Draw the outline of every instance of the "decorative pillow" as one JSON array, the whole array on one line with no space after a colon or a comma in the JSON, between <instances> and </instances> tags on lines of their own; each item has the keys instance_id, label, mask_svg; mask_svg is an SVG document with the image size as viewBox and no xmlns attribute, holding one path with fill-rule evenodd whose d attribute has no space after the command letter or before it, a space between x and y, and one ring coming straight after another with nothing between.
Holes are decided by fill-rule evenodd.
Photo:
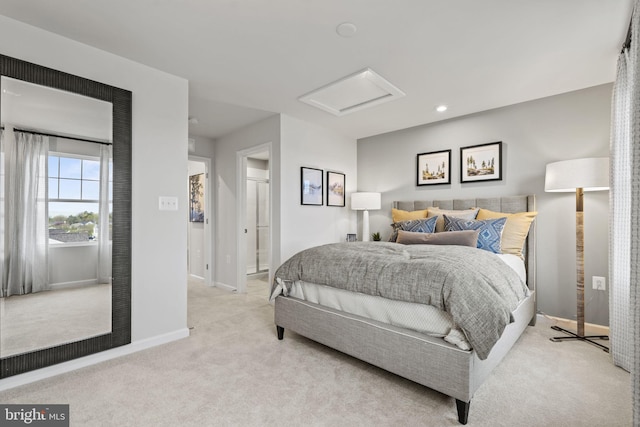
<instances>
[{"instance_id":1,"label":"decorative pillow","mask_svg":"<svg viewBox=\"0 0 640 427\"><path fill-rule=\"evenodd\" d=\"M506 217L507 219L502 234L501 249L503 254L513 254L518 256L524 260L523 251L524 245L531 225L538 212L523 212L510 214L508 213L496 212L484 209L480 209L476 218L478 220L493 219Z\"/></svg>"},{"instance_id":2,"label":"decorative pillow","mask_svg":"<svg viewBox=\"0 0 640 427\"><path fill-rule=\"evenodd\" d=\"M479 230L474 230L454 231L438 233L420 233L398 230L397 243L408 244L406 245L417 244L446 245L468 246L476 248L478 240Z\"/></svg>"},{"instance_id":3,"label":"decorative pillow","mask_svg":"<svg viewBox=\"0 0 640 427\"><path fill-rule=\"evenodd\" d=\"M502 241L501 246L503 254L509 254L516 255L523 259L522 250L524 247L524 243L527 238L531 224L538 214L538 212L521 212L509 214L509 213L491 211L487 209L480 209L476 218L479 220L501 218L508 218L502 231Z\"/></svg>"},{"instance_id":4,"label":"decorative pillow","mask_svg":"<svg viewBox=\"0 0 640 427\"><path fill-rule=\"evenodd\" d=\"M398 230L423 233L433 233L435 228L436 218L435 218L427 219L428 218L397 222L392 224L393 230L392 234L390 237L389 242L396 242Z\"/></svg>"},{"instance_id":5,"label":"decorative pillow","mask_svg":"<svg viewBox=\"0 0 640 427\"><path fill-rule=\"evenodd\" d=\"M464 210L443 210L436 207L431 207L427 209L427 218L436 217L438 218L436 225L436 232L440 232L445 231L444 220L443 215L445 214L451 217L461 218L470 220L475 219L478 213L479 208L475 208Z\"/></svg>"},{"instance_id":6,"label":"decorative pillow","mask_svg":"<svg viewBox=\"0 0 640 427\"><path fill-rule=\"evenodd\" d=\"M444 214L445 230L448 231L473 230L479 230L477 248L500 254L501 252L501 238L503 229L507 219L503 218L487 220L469 220L452 217Z\"/></svg>"},{"instance_id":7,"label":"decorative pillow","mask_svg":"<svg viewBox=\"0 0 640 427\"><path fill-rule=\"evenodd\" d=\"M403 221L419 219L427 218L427 210L408 211L392 208L392 219L394 223L397 223Z\"/></svg>"}]
</instances>

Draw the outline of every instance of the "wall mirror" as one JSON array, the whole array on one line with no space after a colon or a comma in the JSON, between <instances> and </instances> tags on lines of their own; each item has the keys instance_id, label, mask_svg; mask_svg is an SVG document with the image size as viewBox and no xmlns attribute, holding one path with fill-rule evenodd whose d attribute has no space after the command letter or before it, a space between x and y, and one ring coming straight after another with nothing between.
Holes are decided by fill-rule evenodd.
<instances>
[{"instance_id":1,"label":"wall mirror","mask_svg":"<svg viewBox=\"0 0 640 427\"><path fill-rule=\"evenodd\" d=\"M131 92L13 58L0 55L0 120L2 127L0 154L0 305L0 379L130 343L131 306L130 220L131 216Z\"/></svg>"}]
</instances>

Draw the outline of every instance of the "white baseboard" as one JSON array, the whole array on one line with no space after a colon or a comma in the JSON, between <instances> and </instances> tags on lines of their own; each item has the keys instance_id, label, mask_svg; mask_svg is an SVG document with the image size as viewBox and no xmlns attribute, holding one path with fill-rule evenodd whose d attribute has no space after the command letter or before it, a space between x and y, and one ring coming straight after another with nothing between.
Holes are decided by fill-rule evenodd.
<instances>
[{"instance_id":1,"label":"white baseboard","mask_svg":"<svg viewBox=\"0 0 640 427\"><path fill-rule=\"evenodd\" d=\"M566 329L574 331L577 330L577 321L548 315L538 314L540 316L546 317L557 322L558 326L562 327ZM609 327L590 323L585 323L585 335L609 335Z\"/></svg>"},{"instance_id":2,"label":"white baseboard","mask_svg":"<svg viewBox=\"0 0 640 427\"><path fill-rule=\"evenodd\" d=\"M189 336L189 329L185 328L173 332L133 342L130 344L101 352L33 371L0 380L0 391L6 390L72 371L126 355L185 338Z\"/></svg>"},{"instance_id":3,"label":"white baseboard","mask_svg":"<svg viewBox=\"0 0 640 427\"><path fill-rule=\"evenodd\" d=\"M214 286L231 292L237 292L237 288L233 286L220 282L216 282L215 281Z\"/></svg>"},{"instance_id":4,"label":"white baseboard","mask_svg":"<svg viewBox=\"0 0 640 427\"><path fill-rule=\"evenodd\" d=\"M91 279L89 280L74 281L68 282L63 282L51 284L51 290L62 289L78 288L96 285L98 284L98 279Z\"/></svg>"}]
</instances>

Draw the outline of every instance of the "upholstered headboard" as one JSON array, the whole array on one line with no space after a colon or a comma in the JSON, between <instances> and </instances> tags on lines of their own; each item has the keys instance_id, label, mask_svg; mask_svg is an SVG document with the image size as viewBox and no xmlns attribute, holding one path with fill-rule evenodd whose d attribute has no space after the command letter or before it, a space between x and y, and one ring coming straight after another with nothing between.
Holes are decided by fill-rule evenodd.
<instances>
[{"instance_id":1,"label":"upholstered headboard","mask_svg":"<svg viewBox=\"0 0 640 427\"><path fill-rule=\"evenodd\" d=\"M397 209L409 211L419 210L423 210L429 207L438 207L441 209L452 209L459 210L473 208L477 207L498 212L513 213L531 211L536 211L535 195L524 195L518 196L482 198L443 200L401 201L394 201L392 206ZM530 229L523 253L525 257L525 264L527 272L527 282L528 286L532 291L536 291L536 223L535 219L531 225Z\"/></svg>"}]
</instances>

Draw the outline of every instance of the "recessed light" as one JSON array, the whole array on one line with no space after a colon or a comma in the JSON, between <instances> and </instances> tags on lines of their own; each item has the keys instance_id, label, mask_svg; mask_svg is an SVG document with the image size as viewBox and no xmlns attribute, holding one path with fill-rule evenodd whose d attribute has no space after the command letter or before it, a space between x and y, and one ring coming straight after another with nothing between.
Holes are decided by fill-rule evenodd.
<instances>
[{"instance_id":1,"label":"recessed light","mask_svg":"<svg viewBox=\"0 0 640 427\"><path fill-rule=\"evenodd\" d=\"M350 22L346 22L339 24L336 28L336 30L337 34L341 36L346 38L351 37L357 32L357 28L356 25Z\"/></svg>"},{"instance_id":2,"label":"recessed light","mask_svg":"<svg viewBox=\"0 0 640 427\"><path fill-rule=\"evenodd\" d=\"M440 105L436 107L436 111L439 112L444 112L449 108L445 105Z\"/></svg>"}]
</instances>

